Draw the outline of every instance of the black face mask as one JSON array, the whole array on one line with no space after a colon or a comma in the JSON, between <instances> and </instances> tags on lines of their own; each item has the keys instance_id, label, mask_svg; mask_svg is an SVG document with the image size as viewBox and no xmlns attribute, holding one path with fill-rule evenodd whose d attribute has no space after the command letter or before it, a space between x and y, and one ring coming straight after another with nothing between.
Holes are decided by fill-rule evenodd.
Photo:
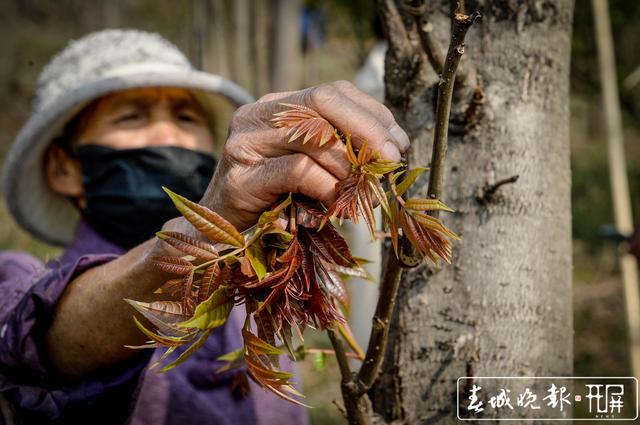
<instances>
[{"instance_id":1,"label":"black face mask","mask_svg":"<svg viewBox=\"0 0 640 425\"><path fill-rule=\"evenodd\" d=\"M167 146L132 149L116 149L95 145L85 145L77 148L77 155L82 169L84 193L86 200L86 207L80 211L84 219L102 236L123 248L129 249L152 237L166 221L180 215L170 199L163 190L162 185L195 202L202 198L213 174L216 164L212 156L185 148Z\"/></svg>"}]
</instances>

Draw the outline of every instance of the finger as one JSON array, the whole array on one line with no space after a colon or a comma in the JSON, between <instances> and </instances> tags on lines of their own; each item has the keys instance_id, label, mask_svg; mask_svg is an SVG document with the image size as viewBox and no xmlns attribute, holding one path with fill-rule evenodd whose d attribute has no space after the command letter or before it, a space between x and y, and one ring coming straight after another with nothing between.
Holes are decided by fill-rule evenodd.
<instances>
[{"instance_id":1,"label":"finger","mask_svg":"<svg viewBox=\"0 0 640 425\"><path fill-rule=\"evenodd\" d=\"M236 153L241 150L246 154L254 156L256 160L260 158L273 158L294 153L303 153L312 158L339 180L347 178L351 170L351 165L347 159L346 146L342 143L328 143L320 147L314 143L303 143L300 139L288 143L288 128L273 128L271 129L260 129L241 133L236 143L235 139L230 140L230 148L237 144L242 144L242 147L235 148Z\"/></svg>"},{"instance_id":2,"label":"finger","mask_svg":"<svg viewBox=\"0 0 640 425\"><path fill-rule=\"evenodd\" d=\"M356 147L361 147L364 141L368 142L370 148L376 151L385 159L400 161L401 155L399 146L401 142L397 141L379 119L362 106L351 101L345 94L332 84L328 84L293 93L290 97L281 99L276 102L264 104L265 110L270 109L277 110L282 108L279 103L303 104L318 112L334 126L345 132L352 134L353 142Z\"/></svg>"},{"instance_id":3,"label":"finger","mask_svg":"<svg viewBox=\"0 0 640 425\"><path fill-rule=\"evenodd\" d=\"M275 112L282 110L281 103L306 104L318 112L335 126L344 131L349 131L353 136L353 142L356 147L361 147L364 140L368 141L370 148L380 153L383 158L397 161L401 160L401 152L405 152L409 145L409 140L405 132L397 125L391 113L386 107L356 88L352 84L343 81L324 85L307 90L273 93L264 96L254 104L243 106L237 111L232 120L232 127L248 129L265 128Z\"/></svg>"},{"instance_id":4,"label":"finger","mask_svg":"<svg viewBox=\"0 0 640 425\"><path fill-rule=\"evenodd\" d=\"M270 195L275 196L290 192L299 193L320 201L326 206L330 205L336 200L335 185L338 180L312 158L304 154L296 153L297 154L288 155L270 159L264 163L265 178L268 175L269 183L267 187L271 190Z\"/></svg>"},{"instance_id":5,"label":"finger","mask_svg":"<svg viewBox=\"0 0 640 425\"><path fill-rule=\"evenodd\" d=\"M264 95L257 100L256 103L261 103L274 101L288 97L289 97L296 92L294 91L287 91L283 92L271 93Z\"/></svg>"},{"instance_id":6,"label":"finger","mask_svg":"<svg viewBox=\"0 0 640 425\"><path fill-rule=\"evenodd\" d=\"M287 109L280 104L283 100L291 98L301 92L297 91L285 91L287 92L270 93L262 96L256 102L242 105L234 112L229 125L230 131L249 131L262 128L273 128L270 121L275 117L274 113Z\"/></svg>"},{"instance_id":7,"label":"finger","mask_svg":"<svg viewBox=\"0 0 640 425\"><path fill-rule=\"evenodd\" d=\"M403 154L410 147L410 140L406 133L397 123L391 111L383 104L373 97L359 89L353 84L347 81L337 81L332 83L337 87L353 102L361 105L379 119L382 125L386 127Z\"/></svg>"},{"instance_id":8,"label":"finger","mask_svg":"<svg viewBox=\"0 0 640 425\"><path fill-rule=\"evenodd\" d=\"M382 158L395 161L401 161L401 155L399 143L379 119L363 107L353 102L341 92L334 88L310 90L307 99L311 108L314 109L341 131L350 131L355 146L361 147L364 141L368 142L369 147L380 154Z\"/></svg>"}]
</instances>

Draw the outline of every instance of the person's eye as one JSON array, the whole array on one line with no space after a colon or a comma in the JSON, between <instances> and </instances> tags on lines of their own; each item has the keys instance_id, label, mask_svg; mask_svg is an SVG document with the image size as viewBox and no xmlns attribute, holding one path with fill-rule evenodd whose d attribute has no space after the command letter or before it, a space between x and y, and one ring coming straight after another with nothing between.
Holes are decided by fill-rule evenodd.
<instances>
[{"instance_id":1,"label":"person's eye","mask_svg":"<svg viewBox=\"0 0 640 425\"><path fill-rule=\"evenodd\" d=\"M116 123L123 123L132 122L137 120L141 118L140 114L136 112L129 112L120 115L116 117L115 122Z\"/></svg>"},{"instance_id":2,"label":"person's eye","mask_svg":"<svg viewBox=\"0 0 640 425\"><path fill-rule=\"evenodd\" d=\"M202 120L199 115L193 112L189 111L182 111L177 113L177 117L180 121L188 123L200 123Z\"/></svg>"},{"instance_id":3,"label":"person's eye","mask_svg":"<svg viewBox=\"0 0 640 425\"><path fill-rule=\"evenodd\" d=\"M182 121L189 122L195 122L195 118L193 115L185 113L180 113L182 114L178 114L178 118Z\"/></svg>"}]
</instances>

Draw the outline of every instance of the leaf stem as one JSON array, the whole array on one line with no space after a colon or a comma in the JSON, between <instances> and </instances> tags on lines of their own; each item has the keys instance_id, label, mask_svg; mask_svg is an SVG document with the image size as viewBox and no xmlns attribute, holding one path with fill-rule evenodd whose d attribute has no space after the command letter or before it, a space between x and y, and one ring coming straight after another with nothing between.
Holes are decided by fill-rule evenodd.
<instances>
[{"instance_id":1,"label":"leaf stem","mask_svg":"<svg viewBox=\"0 0 640 425\"><path fill-rule=\"evenodd\" d=\"M240 247L221 256L198 265L199 266L195 266L194 271L203 268L205 268L219 261L238 254L245 250L257 240L269 227L265 227L265 228L257 230L249 240L245 242L244 246Z\"/></svg>"},{"instance_id":2,"label":"leaf stem","mask_svg":"<svg viewBox=\"0 0 640 425\"><path fill-rule=\"evenodd\" d=\"M199 265L194 267L194 271L200 269L205 268L215 263L225 259L229 257L234 256L239 253L245 250L247 248L245 247L241 247L219 257L205 262L200 264ZM248 245L251 243L247 244Z\"/></svg>"},{"instance_id":3,"label":"leaf stem","mask_svg":"<svg viewBox=\"0 0 640 425\"><path fill-rule=\"evenodd\" d=\"M310 348L303 351L308 354L323 353L329 355L336 355L335 350L325 349ZM345 352L345 356L349 358L358 359L360 358L358 354L354 352Z\"/></svg>"},{"instance_id":4,"label":"leaf stem","mask_svg":"<svg viewBox=\"0 0 640 425\"><path fill-rule=\"evenodd\" d=\"M391 192L393 195L395 199L400 205L404 207L405 206L405 202L401 195L400 197L397 192L397 188L395 182L393 181L392 180L390 175L388 175L388 179Z\"/></svg>"}]
</instances>

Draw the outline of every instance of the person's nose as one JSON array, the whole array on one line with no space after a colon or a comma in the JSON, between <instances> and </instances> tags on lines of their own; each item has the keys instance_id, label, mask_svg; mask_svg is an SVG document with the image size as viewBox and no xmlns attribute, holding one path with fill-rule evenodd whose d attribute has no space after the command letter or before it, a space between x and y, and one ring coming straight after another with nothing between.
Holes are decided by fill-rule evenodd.
<instances>
[{"instance_id":1,"label":"person's nose","mask_svg":"<svg viewBox=\"0 0 640 425\"><path fill-rule=\"evenodd\" d=\"M179 146L186 147L187 142L180 127L171 119L167 117L154 117L147 128L147 144L151 146Z\"/></svg>"}]
</instances>

